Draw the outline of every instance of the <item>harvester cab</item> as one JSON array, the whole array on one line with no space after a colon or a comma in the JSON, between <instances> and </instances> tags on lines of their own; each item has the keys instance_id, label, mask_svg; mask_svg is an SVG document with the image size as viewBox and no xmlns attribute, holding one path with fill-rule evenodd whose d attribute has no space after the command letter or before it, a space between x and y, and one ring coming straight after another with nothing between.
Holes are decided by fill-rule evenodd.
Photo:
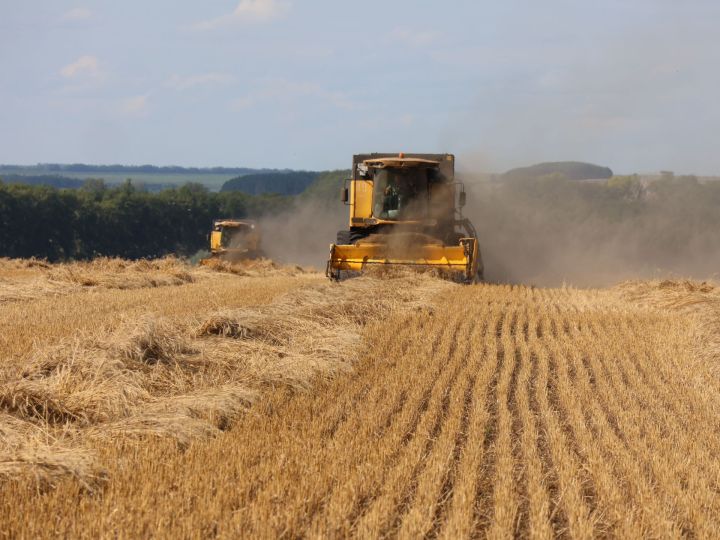
<instances>
[{"instance_id":1,"label":"harvester cab","mask_svg":"<svg viewBox=\"0 0 720 540\"><path fill-rule=\"evenodd\" d=\"M249 220L227 219L218 219L213 221L213 228L209 235L211 258L205 260L220 259L232 261L257 258L261 256L260 245L261 236L258 225L254 222Z\"/></svg>"},{"instance_id":2,"label":"harvester cab","mask_svg":"<svg viewBox=\"0 0 720 540\"><path fill-rule=\"evenodd\" d=\"M352 178L348 179L342 193L342 200L349 208L349 228L338 232L336 244L332 244L326 272L331 279L339 279L343 271L360 272L374 266L402 266L436 268L458 281L471 282L483 279L483 268L476 233L470 221L461 215L465 201L464 186L454 179L454 156L449 154L361 154L353 157Z\"/></svg>"}]
</instances>

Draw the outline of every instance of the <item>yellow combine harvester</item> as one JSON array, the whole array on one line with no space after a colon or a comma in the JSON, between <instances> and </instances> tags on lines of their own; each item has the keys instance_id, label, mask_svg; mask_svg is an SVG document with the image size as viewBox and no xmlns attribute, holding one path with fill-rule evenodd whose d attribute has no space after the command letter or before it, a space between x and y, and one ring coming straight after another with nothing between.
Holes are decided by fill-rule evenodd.
<instances>
[{"instance_id":1,"label":"yellow combine harvester","mask_svg":"<svg viewBox=\"0 0 720 540\"><path fill-rule=\"evenodd\" d=\"M483 267L475 229L462 212L466 197L463 185L454 179L454 156L450 154L401 154L356 154L353 159L352 178L348 179L342 193L342 201L349 206L349 230L338 231L336 244L332 244L326 272L331 279L340 279L343 272L360 272L374 266L403 266L439 269L457 281L474 282L483 279Z\"/></svg>"},{"instance_id":2,"label":"yellow combine harvester","mask_svg":"<svg viewBox=\"0 0 720 540\"><path fill-rule=\"evenodd\" d=\"M227 219L218 219L213 222L213 228L209 236L211 257L200 262L205 264L215 259L234 261L259 258L262 254L260 247L261 236L258 225L254 222L249 220Z\"/></svg>"}]
</instances>

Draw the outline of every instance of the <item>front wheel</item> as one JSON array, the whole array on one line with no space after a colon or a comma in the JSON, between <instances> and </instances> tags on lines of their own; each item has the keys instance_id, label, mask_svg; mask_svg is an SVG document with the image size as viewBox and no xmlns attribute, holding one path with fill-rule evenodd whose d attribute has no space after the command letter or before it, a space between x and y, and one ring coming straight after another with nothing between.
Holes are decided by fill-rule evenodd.
<instances>
[{"instance_id":1,"label":"front wheel","mask_svg":"<svg viewBox=\"0 0 720 540\"><path fill-rule=\"evenodd\" d=\"M481 253L478 247L478 251L477 256L478 260L477 275L476 282L483 282L485 281L484 274L484 265Z\"/></svg>"},{"instance_id":2,"label":"front wheel","mask_svg":"<svg viewBox=\"0 0 720 540\"><path fill-rule=\"evenodd\" d=\"M337 232L336 245L347 245L351 244L351 232L347 230L342 230Z\"/></svg>"}]
</instances>

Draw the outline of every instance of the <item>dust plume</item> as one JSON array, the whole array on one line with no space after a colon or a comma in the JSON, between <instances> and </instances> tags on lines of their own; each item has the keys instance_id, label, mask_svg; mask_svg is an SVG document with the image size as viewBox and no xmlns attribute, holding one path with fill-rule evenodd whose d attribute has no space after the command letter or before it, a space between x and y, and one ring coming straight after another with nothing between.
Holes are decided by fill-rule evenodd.
<instances>
[{"instance_id":1,"label":"dust plume","mask_svg":"<svg viewBox=\"0 0 720 540\"><path fill-rule=\"evenodd\" d=\"M464 182L468 193L468 203L463 212L477 228L487 281L545 285L605 286L627 279L681 277L704 279L715 277L720 269L720 182L702 182L692 176L667 176L657 179L619 175L606 181L575 181L558 174L520 180L492 179L489 175L465 171L457 176ZM338 230L347 230L347 207L340 202L321 198L299 198L290 211L260 219L263 252L273 261L325 268L330 243L335 242ZM393 247L402 251L407 235L393 235ZM446 234L440 240L455 244Z\"/></svg>"},{"instance_id":2,"label":"dust plume","mask_svg":"<svg viewBox=\"0 0 720 540\"><path fill-rule=\"evenodd\" d=\"M618 177L602 182L579 182L557 177L545 177L523 181L477 181L465 176L469 197L465 213L476 225L486 269L486 278L490 281L544 285L570 284L584 286L601 286L627 279L672 276L703 278L716 276L720 265L720 216L717 211L720 200L720 182L699 183L695 177L670 177L654 181L645 181L635 177Z\"/></svg>"},{"instance_id":3,"label":"dust plume","mask_svg":"<svg viewBox=\"0 0 720 540\"><path fill-rule=\"evenodd\" d=\"M298 198L292 208L280 214L262 218L259 222L262 234L262 249L265 255L275 262L290 263L324 269L329 255L329 245L335 242L338 230L347 230L347 208L340 201L329 203L322 199L306 199Z\"/></svg>"}]
</instances>

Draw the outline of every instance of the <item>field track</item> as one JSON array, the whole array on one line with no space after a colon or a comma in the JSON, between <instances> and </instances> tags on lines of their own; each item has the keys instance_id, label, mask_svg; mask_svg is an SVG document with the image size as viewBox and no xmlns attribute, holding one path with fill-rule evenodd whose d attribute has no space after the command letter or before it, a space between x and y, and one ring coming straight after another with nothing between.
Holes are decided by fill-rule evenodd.
<instances>
[{"instance_id":1,"label":"field track","mask_svg":"<svg viewBox=\"0 0 720 540\"><path fill-rule=\"evenodd\" d=\"M149 444L128 439L98 446L110 478L100 492L89 493L74 480L62 481L48 491L3 491L0 495L1 530L9 536L140 536L158 532L171 537L338 537L464 538L716 537L720 524L720 393L707 335L693 314L641 301L652 297L619 290L594 291L491 285L465 287L432 285L432 301L363 322L364 345L354 370L299 393L280 386L266 393L229 431L179 450L175 442L162 440ZM380 290L368 281L352 294L372 295Z\"/></svg>"}]
</instances>

